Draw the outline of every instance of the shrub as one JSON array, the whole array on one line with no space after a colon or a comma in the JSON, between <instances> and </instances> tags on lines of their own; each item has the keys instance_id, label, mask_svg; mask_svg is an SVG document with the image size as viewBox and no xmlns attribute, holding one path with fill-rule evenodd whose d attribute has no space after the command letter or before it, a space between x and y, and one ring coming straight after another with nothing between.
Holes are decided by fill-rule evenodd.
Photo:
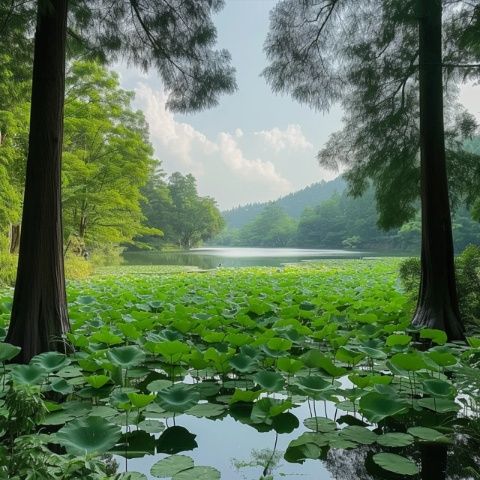
<instances>
[{"instance_id":1,"label":"shrub","mask_svg":"<svg viewBox=\"0 0 480 480\"><path fill-rule=\"evenodd\" d=\"M0 286L13 286L15 282L17 266L18 256L5 251L0 251Z\"/></svg>"},{"instance_id":2,"label":"shrub","mask_svg":"<svg viewBox=\"0 0 480 480\"><path fill-rule=\"evenodd\" d=\"M82 257L75 255L71 255L67 254L65 261L65 277L70 280L77 280L86 278L93 274L94 269L92 263Z\"/></svg>"},{"instance_id":3,"label":"shrub","mask_svg":"<svg viewBox=\"0 0 480 480\"><path fill-rule=\"evenodd\" d=\"M468 330L478 330L480 327L480 246L470 245L459 255L455 259L457 286L459 301L460 312ZM401 263L399 271L400 278L407 294L415 299L418 294L421 270L420 258L408 258Z\"/></svg>"}]
</instances>

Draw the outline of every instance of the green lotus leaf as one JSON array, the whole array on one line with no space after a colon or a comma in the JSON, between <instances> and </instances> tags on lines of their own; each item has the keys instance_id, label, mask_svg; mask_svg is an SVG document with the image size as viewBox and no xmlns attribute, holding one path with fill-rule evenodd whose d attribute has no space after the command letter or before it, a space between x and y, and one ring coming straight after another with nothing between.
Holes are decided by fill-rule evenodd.
<instances>
[{"instance_id":1,"label":"green lotus leaf","mask_svg":"<svg viewBox=\"0 0 480 480\"><path fill-rule=\"evenodd\" d=\"M13 380L16 384L27 385L31 385L40 384L46 377L48 373L44 368L39 365L31 364L29 365L15 365L11 370L11 376Z\"/></svg>"},{"instance_id":2,"label":"green lotus leaf","mask_svg":"<svg viewBox=\"0 0 480 480\"><path fill-rule=\"evenodd\" d=\"M144 474L137 472L124 472L115 477L115 480L148 480L146 476Z\"/></svg>"},{"instance_id":3,"label":"green lotus leaf","mask_svg":"<svg viewBox=\"0 0 480 480\"><path fill-rule=\"evenodd\" d=\"M373 455L373 461L382 468L387 471L401 475L415 475L419 473L419 470L416 464L411 460L399 455L390 453L380 453Z\"/></svg>"},{"instance_id":4,"label":"green lotus leaf","mask_svg":"<svg viewBox=\"0 0 480 480\"><path fill-rule=\"evenodd\" d=\"M98 389L102 387L107 383L110 381L110 377L106 375L93 375L86 377L87 382L93 387L93 388Z\"/></svg>"},{"instance_id":5,"label":"green lotus leaf","mask_svg":"<svg viewBox=\"0 0 480 480\"><path fill-rule=\"evenodd\" d=\"M438 365L442 367L452 366L457 364L457 358L451 353L447 351L439 351L431 350L425 354Z\"/></svg>"},{"instance_id":6,"label":"green lotus leaf","mask_svg":"<svg viewBox=\"0 0 480 480\"><path fill-rule=\"evenodd\" d=\"M130 346L115 347L111 349L107 352L107 356L110 361L116 365L124 369L127 369L135 367L143 363L145 359L145 354L138 346L128 345Z\"/></svg>"},{"instance_id":7,"label":"green lotus leaf","mask_svg":"<svg viewBox=\"0 0 480 480\"><path fill-rule=\"evenodd\" d=\"M404 334L392 334L387 337L386 341L386 345L390 347L397 346L405 346L411 343L412 338L410 335Z\"/></svg>"},{"instance_id":8,"label":"green lotus leaf","mask_svg":"<svg viewBox=\"0 0 480 480\"><path fill-rule=\"evenodd\" d=\"M343 429L339 431L339 436L344 439L361 444L365 445L369 445L375 442L377 438L377 434L365 427L352 425L353 426L348 426Z\"/></svg>"},{"instance_id":9,"label":"green lotus leaf","mask_svg":"<svg viewBox=\"0 0 480 480\"><path fill-rule=\"evenodd\" d=\"M33 365L37 365L41 367L49 373L56 372L70 363L70 359L64 354L57 352L46 352L38 355L32 358L31 363Z\"/></svg>"},{"instance_id":10,"label":"green lotus leaf","mask_svg":"<svg viewBox=\"0 0 480 480\"><path fill-rule=\"evenodd\" d=\"M449 443L448 437L436 430L431 428L418 426L414 427L408 428L407 432L411 435L420 439L421 440L430 442Z\"/></svg>"},{"instance_id":11,"label":"green lotus leaf","mask_svg":"<svg viewBox=\"0 0 480 480\"><path fill-rule=\"evenodd\" d=\"M366 418L371 422L376 423L390 416L393 416L404 412L408 409L405 403L396 399L377 392L369 392L361 397L359 403L360 409Z\"/></svg>"},{"instance_id":12,"label":"green lotus leaf","mask_svg":"<svg viewBox=\"0 0 480 480\"><path fill-rule=\"evenodd\" d=\"M60 393L64 395L67 395L73 392L73 385L69 384L65 379L61 378L58 378L53 381L52 382L50 386L52 390L58 393Z\"/></svg>"},{"instance_id":13,"label":"green lotus leaf","mask_svg":"<svg viewBox=\"0 0 480 480\"><path fill-rule=\"evenodd\" d=\"M224 405L212 403L201 403L194 406L185 412L186 413L200 418L203 417L211 418L216 417L221 415L225 412L226 408Z\"/></svg>"},{"instance_id":14,"label":"green lotus leaf","mask_svg":"<svg viewBox=\"0 0 480 480\"><path fill-rule=\"evenodd\" d=\"M412 435L400 432L391 432L393 433L388 433L378 436L376 440L379 445L386 447L404 447L410 445L414 442L414 438Z\"/></svg>"},{"instance_id":15,"label":"green lotus leaf","mask_svg":"<svg viewBox=\"0 0 480 480\"><path fill-rule=\"evenodd\" d=\"M438 379L427 379L422 381L423 388L424 392L431 394L433 396L445 397L452 396L455 394L454 388L451 383L444 380Z\"/></svg>"},{"instance_id":16,"label":"green lotus leaf","mask_svg":"<svg viewBox=\"0 0 480 480\"><path fill-rule=\"evenodd\" d=\"M238 371L244 373L251 371L255 363L255 359L252 358L244 354L239 354L232 357L229 361L230 365Z\"/></svg>"},{"instance_id":17,"label":"green lotus leaf","mask_svg":"<svg viewBox=\"0 0 480 480\"><path fill-rule=\"evenodd\" d=\"M176 361L184 355L190 353L190 349L188 345L178 340L172 341L166 341L155 345L155 353L164 356L169 362L173 359Z\"/></svg>"},{"instance_id":18,"label":"green lotus leaf","mask_svg":"<svg viewBox=\"0 0 480 480\"><path fill-rule=\"evenodd\" d=\"M212 467L204 466L195 466L193 468L179 472L172 477L172 480L220 480L221 476L220 472L216 469Z\"/></svg>"},{"instance_id":19,"label":"green lotus leaf","mask_svg":"<svg viewBox=\"0 0 480 480\"><path fill-rule=\"evenodd\" d=\"M165 425L161 422L157 420L149 419L141 421L138 425L138 428L148 433L159 433L165 430Z\"/></svg>"},{"instance_id":20,"label":"green lotus leaf","mask_svg":"<svg viewBox=\"0 0 480 480\"><path fill-rule=\"evenodd\" d=\"M0 362L5 362L11 360L19 354L21 350L21 348L7 343L0 342Z\"/></svg>"},{"instance_id":21,"label":"green lotus leaf","mask_svg":"<svg viewBox=\"0 0 480 480\"><path fill-rule=\"evenodd\" d=\"M309 394L313 394L321 392L331 387L331 382L330 382L319 376L310 376L306 377L300 377L296 379L296 382L305 393Z\"/></svg>"},{"instance_id":22,"label":"green lotus leaf","mask_svg":"<svg viewBox=\"0 0 480 480\"><path fill-rule=\"evenodd\" d=\"M448 338L446 333L442 330L427 328L423 328L420 332L420 338L423 339L428 339L432 340L432 342L437 344L440 345L444 345L447 341Z\"/></svg>"},{"instance_id":23,"label":"green lotus leaf","mask_svg":"<svg viewBox=\"0 0 480 480\"><path fill-rule=\"evenodd\" d=\"M336 351L335 358L340 361L346 363L350 365L357 365L366 355L365 353L352 350L342 346Z\"/></svg>"},{"instance_id":24,"label":"green lotus leaf","mask_svg":"<svg viewBox=\"0 0 480 480\"><path fill-rule=\"evenodd\" d=\"M451 399L447 398L440 397L436 398L437 397L429 398L423 398L418 400L417 403L422 407L433 411L438 413L455 412L460 410L461 406Z\"/></svg>"},{"instance_id":25,"label":"green lotus leaf","mask_svg":"<svg viewBox=\"0 0 480 480\"><path fill-rule=\"evenodd\" d=\"M261 386L264 389L270 392L276 392L281 391L284 385L284 381L283 376L277 373L268 371L261 371L256 374L254 378L255 382Z\"/></svg>"},{"instance_id":26,"label":"green lotus leaf","mask_svg":"<svg viewBox=\"0 0 480 480\"><path fill-rule=\"evenodd\" d=\"M409 353L398 353L392 356L391 360L390 360L392 364L401 370L411 372L420 370L426 367L423 357L419 352L413 352Z\"/></svg>"},{"instance_id":27,"label":"green lotus leaf","mask_svg":"<svg viewBox=\"0 0 480 480\"><path fill-rule=\"evenodd\" d=\"M366 356L371 358L373 359L382 360L386 358L387 358L387 354L381 350L379 349L373 348L366 346L360 346L355 349L356 350L366 355Z\"/></svg>"},{"instance_id":28,"label":"green lotus leaf","mask_svg":"<svg viewBox=\"0 0 480 480\"><path fill-rule=\"evenodd\" d=\"M93 333L90 339L95 342L103 343L107 345L112 345L121 344L123 341L122 337L114 334L108 329L103 329Z\"/></svg>"},{"instance_id":29,"label":"green lotus leaf","mask_svg":"<svg viewBox=\"0 0 480 480\"><path fill-rule=\"evenodd\" d=\"M194 462L190 457L183 455L173 455L162 459L157 462L151 467L150 472L151 475L157 478L170 478L179 472L184 470L193 468Z\"/></svg>"},{"instance_id":30,"label":"green lotus leaf","mask_svg":"<svg viewBox=\"0 0 480 480\"><path fill-rule=\"evenodd\" d=\"M190 385L179 383L158 392L157 401L160 406L167 411L182 413L196 405L201 395Z\"/></svg>"},{"instance_id":31,"label":"green lotus leaf","mask_svg":"<svg viewBox=\"0 0 480 480\"><path fill-rule=\"evenodd\" d=\"M292 341L289 340L284 338L278 337L274 338L271 338L271 339L267 341L266 345L270 350L277 351L286 351L290 349L292 345Z\"/></svg>"},{"instance_id":32,"label":"green lotus leaf","mask_svg":"<svg viewBox=\"0 0 480 480\"><path fill-rule=\"evenodd\" d=\"M303 368L304 364L299 360L287 357L282 357L277 359L277 366L279 370L286 372L290 374L294 374Z\"/></svg>"},{"instance_id":33,"label":"green lotus leaf","mask_svg":"<svg viewBox=\"0 0 480 480\"><path fill-rule=\"evenodd\" d=\"M145 407L154 401L156 397L156 395L152 394L144 394L135 392L131 392L127 394L130 401L132 405L136 408L143 408Z\"/></svg>"},{"instance_id":34,"label":"green lotus leaf","mask_svg":"<svg viewBox=\"0 0 480 480\"><path fill-rule=\"evenodd\" d=\"M250 417L253 423L264 423L268 425L272 425L272 418L277 415L281 414L292 407L292 402L289 400L283 401L283 400L268 398L262 398L255 403L252 410Z\"/></svg>"},{"instance_id":35,"label":"green lotus leaf","mask_svg":"<svg viewBox=\"0 0 480 480\"><path fill-rule=\"evenodd\" d=\"M153 392L158 392L162 390L171 386L172 382L170 380L162 379L158 379L160 380L155 380L149 383L146 387L148 391Z\"/></svg>"},{"instance_id":36,"label":"green lotus leaf","mask_svg":"<svg viewBox=\"0 0 480 480\"><path fill-rule=\"evenodd\" d=\"M346 374L347 370L343 367L339 367L334 364L330 358L320 352L319 350L315 349L316 350L311 350L304 354L301 358L305 365L311 368L317 368L321 369L326 373L331 376L337 378L342 376Z\"/></svg>"},{"instance_id":37,"label":"green lotus leaf","mask_svg":"<svg viewBox=\"0 0 480 480\"><path fill-rule=\"evenodd\" d=\"M334 431L338 428L336 422L328 418L322 417L314 417L305 419L303 423L305 427L313 431L325 433Z\"/></svg>"},{"instance_id":38,"label":"green lotus leaf","mask_svg":"<svg viewBox=\"0 0 480 480\"><path fill-rule=\"evenodd\" d=\"M229 402L231 404L233 404L239 402L249 403L253 402L260 396L261 392L260 390L255 391L247 390L236 389Z\"/></svg>"},{"instance_id":39,"label":"green lotus leaf","mask_svg":"<svg viewBox=\"0 0 480 480\"><path fill-rule=\"evenodd\" d=\"M68 453L75 455L82 456L86 454L101 454L106 452L112 448L121 437L121 427L110 423L102 417L94 416L90 416L85 418L78 418L69 422L55 434L55 441L65 447Z\"/></svg>"}]
</instances>

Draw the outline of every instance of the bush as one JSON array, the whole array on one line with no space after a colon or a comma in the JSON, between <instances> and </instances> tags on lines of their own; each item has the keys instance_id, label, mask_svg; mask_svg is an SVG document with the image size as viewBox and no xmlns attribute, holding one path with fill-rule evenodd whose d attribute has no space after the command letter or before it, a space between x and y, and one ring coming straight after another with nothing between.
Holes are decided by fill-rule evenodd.
<instances>
[{"instance_id":1,"label":"bush","mask_svg":"<svg viewBox=\"0 0 480 480\"><path fill-rule=\"evenodd\" d=\"M71 255L67 254L65 261L65 278L72 280L77 280L86 278L93 274L94 269L92 263L82 257L75 255Z\"/></svg>"},{"instance_id":2,"label":"bush","mask_svg":"<svg viewBox=\"0 0 480 480\"><path fill-rule=\"evenodd\" d=\"M0 250L0 286L13 286L15 282L17 268L18 256Z\"/></svg>"},{"instance_id":3,"label":"bush","mask_svg":"<svg viewBox=\"0 0 480 480\"><path fill-rule=\"evenodd\" d=\"M459 255L455 258L456 276L460 312L467 329L471 330L480 328L480 246L470 245ZM402 283L408 295L415 299L418 293L421 271L420 258L410 258L403 261L400 266L399 273Z\"/></svg>"}]
</instances>

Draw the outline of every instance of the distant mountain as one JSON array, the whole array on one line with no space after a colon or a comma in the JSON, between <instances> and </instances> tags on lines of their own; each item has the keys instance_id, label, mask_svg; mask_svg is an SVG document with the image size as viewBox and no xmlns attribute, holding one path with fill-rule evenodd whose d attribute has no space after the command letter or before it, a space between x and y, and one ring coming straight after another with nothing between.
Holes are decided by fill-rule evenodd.
<instances>
[{"instance_id":1,"label":"distant mountain","mask_svg":"<svg viewBox=\"0 0 480 480\"><path fill-rule=\"evenodd\" d=\"M238 207L222 212L222 214L227 224L228 228L240 228L254 219L268 204L273 203L282 207L288 215L294 218L299 218L305 208L315 206L331 197L336 192L341 193L344 191L346 184L342 177L338 177L330 182L322 181L308 186L303 189L280 198L274 202L254 203Z\"/></svg>"}]
</instances>

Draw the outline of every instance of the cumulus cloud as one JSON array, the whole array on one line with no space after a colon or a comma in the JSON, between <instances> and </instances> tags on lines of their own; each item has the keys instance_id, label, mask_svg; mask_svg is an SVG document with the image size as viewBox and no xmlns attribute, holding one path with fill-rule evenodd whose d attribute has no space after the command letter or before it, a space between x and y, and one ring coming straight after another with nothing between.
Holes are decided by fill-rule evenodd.
<instances>
[{"instance_id":1,"label":"cumulus cloud","mask_svg":"<svg viewBox=\"0 0 480 480\"><path fill-rule=\"evenodd\" d=\"M234 136L224 132L219 135L219 147L223 161L240 176L257 181L265 181L269 186L273 190L280 194L286 193L292 189L290 182L279 174L276 170L275 165L270 161L265 161L258 159L246 159Z\"/></svg>"},{"instance_id":2,"label":"cumulus cloud","mask_svg":"<svg viewBox=\"0 0 480 480\"><path fill-rule=\"evenodd\" d=\"M148 85L141 83L136 89L136 103L143 111L149 126L151 140L159 157L163 162L164 167L169 173L179 169L184 173L191 172L197 177L199 188L221 198L226 195L238 195L238 200L232 198L232 202L249 201L244 195L250 195L249 188L254 186L262 192L260 196L264 199L273 199L292 190L292 184L279 173L273 163L259 158L252 159L247 158L239 142L248 140L242 129L236 128L232 133L224 132L219 133L216 139L212 140L189 124L175 120L174 115L165 108L167 97L162 91L154 90ZM219 175L224 178L222 192L214 192L210 191L214 181L218 184ZM243 191L235 192L234 184L243 184Z\"/></svg>"},{"instance_id":3,"label":"cumulus cloud","mask_svg":"<svg viewBox=\"0 0 480 480\"><path fill-rule=\"evenodd\" d=\"M286 149L303 150L312 149L313 145L309 142L303 133L299 124L289 124L286 129L282 130L277 127L275 127L269 130L264 130L256 132L253 134L259 137L269 146L278 152Z\"/></svg>"},{"instance_id":4,"label":"cumulus cloud","mask_svg":"<svg viewBox=\"0 0 480 480\"><path fill-rule=\"evenodd\" d=\"M186 123L176 121L173 114L165 107L167 97L165 93L161 91L155 90L144 84L140 84L136 90L136 100L140 107L143 111L149 125L151 139L154 146L158 150L166 151L182 163L185 167L190 168L193 173L200 174L204 171L199 159L199 155L209 155L218 150L217 145L211 141L203 134L195 129L190 125Z\"/></svg>"}]
</instances>

